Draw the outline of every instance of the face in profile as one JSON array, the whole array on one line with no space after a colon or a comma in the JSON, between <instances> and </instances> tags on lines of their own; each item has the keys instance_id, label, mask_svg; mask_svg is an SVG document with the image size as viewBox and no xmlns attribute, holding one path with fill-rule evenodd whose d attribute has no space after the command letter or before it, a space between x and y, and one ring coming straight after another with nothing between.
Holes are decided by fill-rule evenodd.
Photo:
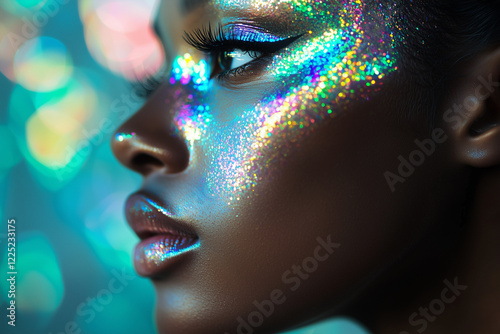
<instances>
[{"instance_id":1,"label":"face in profile","mask_svg":"<svg viewBox=\"0 0 500 334\"><path fill-rule=\"evenodd\" d=\"M433 255L445 253L461 236L458 228L468 187L472 157L459 154L463 148L454 128L466 122L455 114L454 122L439 121L429 132L424 105L414 117L402 117L409 103L410 84L400 79L409 74L400 66L402 55L397 46L405 44L401 23L394 17L398 7L382 6L375 1L279 0L173 0L160 2L155 27L164 48L167 66L158 86L149 96L144 106L116 132L112 147L120 162L144 176L143 186L126 201L127 220L141 239L134 253L136 272L151 279L157 292L156 311L157 324L161 333L277 333L339 314L347 314L366 322L367 326L377 326L364 315L381 292L400 309L399 299L415 293L416 267L422 268L421 278L434 277L442 262ZM436 277L439 284L446 278L452 280L459 273ZM411 311L400 316L404 325Z\"/></svg>"}]
</instances>

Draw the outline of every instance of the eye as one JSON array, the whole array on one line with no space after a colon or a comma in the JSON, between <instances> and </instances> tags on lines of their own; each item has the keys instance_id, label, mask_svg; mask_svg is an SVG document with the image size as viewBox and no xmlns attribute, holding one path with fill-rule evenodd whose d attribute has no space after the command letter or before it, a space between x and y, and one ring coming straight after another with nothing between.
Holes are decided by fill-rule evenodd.
<instances>
[{"instance_id":1,"label":"eye","mask_svg":"<svg viewBox=\"0 0 500 334\"><path fill-rule=\"evenodd\" d=\"M302 36L302 35L280 38L265 32L258 28L249 31L224 31L220 25L214 30L209 23L208 27L203 27L196 29L191 33L185 32L184 40L190 45L209 56L212 68L210 78L215 78L221 82L228 80L241 75L245 75L250 77L252 73L256 73L268 63L277 52L286 47Z\"/></svg>"},{"instance_id":2,"label":"eye","mask_svg":"<svg viewBox=\"0 0 500 334\"><path fill-rule=\"evenodd\" d=\"M227 72L236 70L240 68L244 69L243 68L254 60L262 56L262 53L257 51L244 51L240 49L235 49L228 51L222 51L218 52L217 59L217 64L223 72ZM212 73L212 75L216 75L219 73Z\"/></svg>"}]
</instances>

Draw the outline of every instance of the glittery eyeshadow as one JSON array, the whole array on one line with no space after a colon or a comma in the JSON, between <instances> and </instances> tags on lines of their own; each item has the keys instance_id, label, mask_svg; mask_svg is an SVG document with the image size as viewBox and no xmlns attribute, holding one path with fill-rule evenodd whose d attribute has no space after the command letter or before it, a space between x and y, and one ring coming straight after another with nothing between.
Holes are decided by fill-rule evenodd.
<instances>
[{"instance_id":1,"label":"glittery eyeshadow","mask_svg":"<svg viewBox=\"0 0 500 334\"><path fill-rule=\"evenodd\" d=\"M242 41L263 42L273 42L280 41L286 39L274 35L262 29L257 29L251 26L242 24L237 24L233 25L229 25L223 28L227 35L231 36L231 39Z\"/></svg>"},{"instance_id":2,"label":"glittery eyeshadow","mask_svg":"<svg viewBox=\"0 0 500 334\"><path fill-rule=\"evenodd\" d=\"M207 164L206 176L208 191L212 196L225 198L228 204L252 195L253 190L260 180L270 178L283 164L289 152L300 146L301 139L313 132L327 119L335 117L339 112L348 112L350 102L369 99L381 86L385 77L397 70L394 38L386 18L361 0L346 1L299 0L251 1L217 0L213 4L222 11L234 6L247 7L257 13L275 13L281 9L291 12L298 22L308 22L308 29L296 43L276 54L262 75L275 82L277 88L267 94L253 107L246 108L229 124L220 124L212 115L218 111L209 109L209 102L215 103L210 91L216 90L207 76L208 64L195 63L188 54L175 61L170 83L193 84L194 91L178 111L176 124L192 145L199 145L206 154ZM272 34L256 32L242 25L231 28L236 29L241 38L252 40L258 39L272 41Z\"/></svg>"}]
</instances>

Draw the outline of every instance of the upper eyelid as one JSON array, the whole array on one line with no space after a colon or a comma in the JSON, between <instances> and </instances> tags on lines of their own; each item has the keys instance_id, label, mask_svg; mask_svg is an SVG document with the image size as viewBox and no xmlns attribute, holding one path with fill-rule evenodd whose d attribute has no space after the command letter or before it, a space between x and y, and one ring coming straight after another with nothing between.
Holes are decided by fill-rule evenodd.
<instances>
[{"instance_id":1,"label":"upper eyelid","mask_svg":"<svg viewBox=\"0 0 500 334\"><path fill-rule=\"evenodd\" d=\"M290 36L284 37L279 37L271 33L259 28L241 24L229 25L223 26L219 23L215 29L212 26L210 22L207 26L202 26L198 28L194 29L190 32L185 31L183 38L188 44L203 52L211 52L219 48L226 47L249 47L246 49L251 49L250 46L260 45L261 46L270 46L275 43L281 42L291 38Z\"/></svg>"},{"instance_id":2,"label":"upper eyelid","mask_svg":"<svg viewBox=\"0 0 500 334\"><path fill-rule=\"evenodd\" d=\"M259 28L248 25L242 24L236 24L234 25L229 25L225 27L230 38L236 40L258 42L277 42L286 39L292 36L283 37L279 37L269 32Z\"/></svg>"},{"instance_id":3,"label":"upper eyelid","mask_svg":"<svg viewBox=\"0 0 500 334\"><path fill-rule=\"evenodd\" d=\"M230 40L226 40L214 45L199 47L191 45L200 51L208 55L212 55L219 52L234 49L239 49L243 51L256 51L260 52L264 54L272 54L286 47L302 36L302 35L275 42L256 42L248 41Z\"/></svg>"}]
</instances>

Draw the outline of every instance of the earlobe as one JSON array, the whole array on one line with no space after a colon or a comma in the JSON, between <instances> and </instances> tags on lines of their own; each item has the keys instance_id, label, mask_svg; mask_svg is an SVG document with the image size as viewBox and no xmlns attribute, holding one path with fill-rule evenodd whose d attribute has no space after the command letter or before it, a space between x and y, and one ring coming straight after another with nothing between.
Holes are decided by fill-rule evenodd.
<instances>
[{"instance_id":1,"label":"earlobe","mask_svg":"<svg viewBox=\"0 0 500 334\"><path fill-rule=\"evenodd\" d=\"M454 107L444 114L445 125L454 140L456 158L462 163L473 167L482 168L500 166L500 49L480 57L475 61L460 88L461 92L454 103Z\"/></svg>"}]
</instances>

